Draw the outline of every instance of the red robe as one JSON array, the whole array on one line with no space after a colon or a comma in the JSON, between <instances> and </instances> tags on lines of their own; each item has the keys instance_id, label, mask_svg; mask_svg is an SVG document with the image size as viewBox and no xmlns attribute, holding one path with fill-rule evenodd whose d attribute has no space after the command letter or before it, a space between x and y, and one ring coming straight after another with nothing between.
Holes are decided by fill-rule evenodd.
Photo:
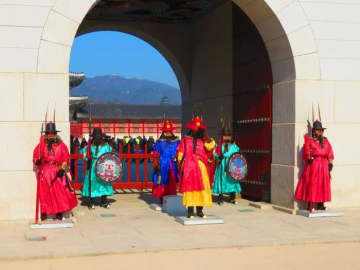
<instances>
[{"instance_id":1,"label":"red robe","mask_svg":"<svg viewBox=\"0 0 360 270\"><path fill-rule=\"evenodd\" d=\"M203 140L197 138L197 143L195 153L193 151L193 138L187 136L182 139L178 147L177 151L183 153L184 165L183 174L180 178L180 183L179 192L181 193L189 191L201 191L205 189L203 184L202 177L198 161L199 159L206 166L209 176L210 174L210 169L208 163L208 158L204 144Z\"/></svg>"},{"instance_id":2,"label":"red robe","mask_svg":"<svg viewBox=\"0 0 360 270\"><path fill-rule=\"evenodd\" d=\"M310 139L306 137L304 147L304 153L303 157L305 162L306 162L305 168L299 181L295 194L296 199L308 202L326 202L331 201L330 172L328 167L329 159L333 160L334 156L332 148L330 143L325 137L323 143L324 145L322 149L318 140L314 139ZM313 162L310 164L307 163L307 158L313 158Z\"/></svg>"},{"instance_id":3,"label":"red robe","mask_svg":"<svg viewBox=\"0 0 360 270\"><path fill-rule=\"evenodd\" d=\"M65 162L69 165L70 159L69 152L67 146L62 142L52 145L52 150L48 152L47 145L40 147L39 143L34 150L33 155L33 160L34 164L41 156L42 163L39 167L39 171L40 187L39 192L41 213L53 214L67 212L77 206L77 199L74 193L70 192L68 188L65 176L61 178L56 178L56 175L59 170L59 165ZM42 149L42 153L40 153L41 147Z\"/></svg>"}]
</instances>

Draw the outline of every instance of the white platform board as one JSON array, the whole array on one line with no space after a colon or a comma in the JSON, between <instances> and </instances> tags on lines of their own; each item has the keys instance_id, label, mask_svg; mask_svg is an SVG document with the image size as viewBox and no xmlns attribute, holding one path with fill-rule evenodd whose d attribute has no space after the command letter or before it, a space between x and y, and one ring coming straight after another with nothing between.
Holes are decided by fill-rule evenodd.
<instances>
[{"instance_id":1,"label":"white platform board","mask_svg":"<svg viewBox=\"0 0 360 270\"><path fill-rule=\"evenodd\" d=\"M225 221L221 218L216 216L207 216L204 218L195 217L193 218L189 218L182 216L183 217L178 217L177 216L176 221L184 225L204 225L219 224L223 224L224 222Z\"/></svg>"},{"instance_id":2,"label":"white platform board","mask_svg":"<svg viewBox=\"0 0 360 270\"><path fill-rule=\"evenodd\" d=\"M112 213L101 213L100 216L101 217L105 218L112 217L116 217L116 214Z\"/></svg>"},{"instance_id":3,"label":"white platform board","mask_svg":"<svg viewBox=\"0 0 360 270\"><path fill-rule=\"evenodd\" d=\"M253 212L256 210L252 209L239 209L238 212L245 212L243 213L248 212Z\"/></svg>"},{"instance_id":4,"label":"white platform board","mask_svg":"<svg viewBox=\"0 0 360 270\"><path fill-rule=\"evenodd\" d=\"M183 206L182 201L182 196L174 195L164 196L163 206L162 210L172 216L185 216L187 212L187 209Z\"/></svg>"},{"instance_id":5,"label":"white platform board","mask_svg":"<svg viewBox=\"0 0 360 270\"><path fill-rule=\"evenodd\" d=\"M153 203L153 204L150 205L150 208L155 211L162 211L162 209L161 205Z\"/></svg>"},{"instance_id":6,"label":"white platform board","mask_svg":"<svg viewBox=\"0 0 360 270\"><path fill-rule=\"evenodd\" d=\"M43 222L39 222L39 224L30 224L30 228L33 229L51 229L68 228L72 228L73 226L73 221L70 219L65 219L64 221L54 220L47 220Z\"/></svg>"},{"instance_id":7,"label":"white platform board","mask_svg":"<svg viewBox=\"0 0 360 270\"><path fill-rule=\"evenodd\" d=\"M339 212L323 211L314 211L310 213L310 211L306 210L298 210L297 209L296 214L299 215L306 217L313 218L330 217L339 217L344 216L344 214L343 212Z\"/></svg>"}]
</instances>

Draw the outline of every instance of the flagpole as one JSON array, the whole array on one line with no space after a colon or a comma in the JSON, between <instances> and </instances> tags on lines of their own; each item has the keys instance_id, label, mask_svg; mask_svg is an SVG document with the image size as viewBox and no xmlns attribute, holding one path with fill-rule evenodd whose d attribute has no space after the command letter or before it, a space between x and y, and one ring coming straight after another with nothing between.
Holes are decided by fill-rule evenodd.
<instances>
[{"instance_id":1,"label":"flagpole","mask_svg":"<svg viewBox=\"0 0 360 270\"><path fill-rule=\"evenodd\" d=\"M91 183L92 169L92 165L91 146L91 132L92 120L91 107L91 103L89 103L89 119L88 124L89 136L87 152L86 156L88 160L88 165L87 170L88 170L89 188L88 190L89 194L89 206L90 208L92 203L91 192Z\"/></svg>"},{"instance_id":2,"label":"flagpole","mask_svg":"<svg viewBox=\"0 0 360 270\"><path fill-rule=\"evenodd\" d=\"M35 220L35 224L38 224L39 220L39 216L40 200L40 180L41 164L39 165L37 165L37 186L36 197L36 201ZM39 154L38 159L40 159L41 160L43 140L42 135L43 137L43 126L44 124L42 123L39 146L38 151L39 149Z\"/></svg>"}]
</instances>

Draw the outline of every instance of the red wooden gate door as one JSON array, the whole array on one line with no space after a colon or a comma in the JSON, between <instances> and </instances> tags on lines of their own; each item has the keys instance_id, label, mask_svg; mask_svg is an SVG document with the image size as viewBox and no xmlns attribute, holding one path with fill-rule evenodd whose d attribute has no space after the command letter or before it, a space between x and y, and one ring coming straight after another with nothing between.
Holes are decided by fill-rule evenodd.
<instances>
[{"instance_id":1,"label":"red wooden gate door","mask_svg":"<svg viewBox=\"0 0 360 270\"><path fill-rule=\"evenodd\" d=\"M272 138L272 76L271 67L267 51L263 41L255 26L245 14L237 6L233 4L233 113L233 127L236 142L247 159L248 163L248 177L240 183L243 189L242 196L249 199L256 200L270 201L270 182Z\"/></svg>"}]
</instances>

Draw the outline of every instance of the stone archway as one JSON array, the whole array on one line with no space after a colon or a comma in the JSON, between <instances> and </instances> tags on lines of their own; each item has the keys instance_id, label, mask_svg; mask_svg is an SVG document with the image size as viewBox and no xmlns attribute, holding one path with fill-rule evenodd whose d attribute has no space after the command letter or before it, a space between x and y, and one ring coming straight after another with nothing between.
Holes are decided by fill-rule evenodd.
<instances>
[{"instance_id":1,"label":"stone archway","mask_svg":"<svg viewBox=\"0 0 360 270\"><path fill-rule=\"evenodd\" d=\"M36 142L47 104L56 108L58 125L65 135L69 133L68 112L68 74L71 46L81 23L97 1L93 0L58 0L56 1L45 1L40 5L36 3L26 6L11 6L12 9L33 16L25 16L19 21L10 21L5 24L18 26L13 35L7 34L8 38L5 45L10 48L1 51L5 59L0 65L1 81L13 90L4 102L17 104L13 107L5 106L0 111L4 133L1 137L15 147L11 149L2 143L3 152L22 153L21 158L16 154L12 154L1 162L1 179L13 179L11 183L4 183L4 196L0 199L1 219L30 218L33 214L35 187L34 175L30 157ZM297 177L298 165L298 155L295 147L304 133L307 108L298 103L299 93L298 88L304 88L306 83L315 86L312 81L320 79L320 68L317 50L311 25L298 1L233 0L255 24L262 37L270 57L274 83L273 126L272 198L272 202L290 208L294 207L292 196ZM217 129L213 108L223 103L226 110L233 106L226 106L232 103L231 83L226 85L225 90L220 86L213 83L213 75L220 70L207 65L210 58L220 60L227 65L221 72L225 74L231 62L231 55L221 55L216 50L219 43L215 37L219 34L228 35L221 29L231 21L231 15L222 25L216 20L227 12L225 6L222 10L210 14L196 24L194 32L189 33L187 39L192 42L180 43L183 50L175 53L171 45L179 41L160 39L158 44L164 44L163 55L172 54L181 64L173 64L178 76L186 78L184 85L188 84L188 95L183 102L189 113L184 115L185 119L191 118L191 108L193 104L200 104L210 113L206 120L213 132ZM20 46L17 37L26 36L32 37ZM13 192L19 186L24 187L21 197ZM208 77L204 79L198 75L205 70ZM11 61L16 56L20 61ZM302 102L309 103L309 97ZM10 9L2 6L1 9ZM226 62L222 61L225 56Z\"/></svg>"}]
</instances>

